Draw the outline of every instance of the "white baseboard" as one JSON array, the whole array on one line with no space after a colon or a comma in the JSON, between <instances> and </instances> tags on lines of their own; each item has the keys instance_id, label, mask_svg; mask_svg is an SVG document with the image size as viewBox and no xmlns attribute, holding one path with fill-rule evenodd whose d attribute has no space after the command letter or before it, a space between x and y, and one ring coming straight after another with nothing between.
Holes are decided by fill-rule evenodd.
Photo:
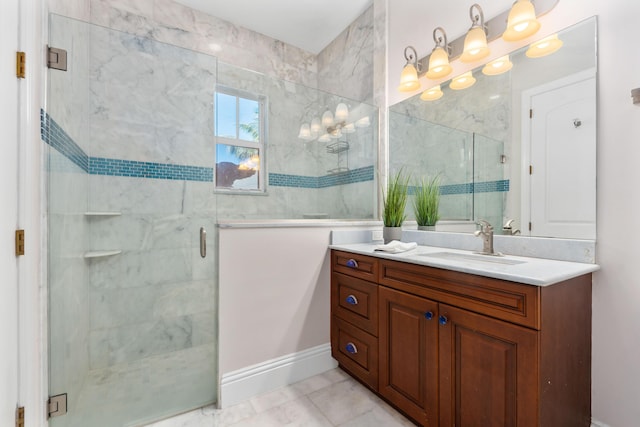
<instances>
[{"instance_id":1,"label":"white baseboard","mask_svg":"<svg viewBox=\"0 0 640 427\"><path fill-rule=\"evenodd\" d=\"M329 343L287 355L231 372L222 374L219 403L220 408L227 408L260 394L294 383L335 368L338 364L331 356L331 347Z\"/></svg>"},{"instance_id":2,"label":"white baseboard","mask_svg":"<svg viewBox=\"0 0 640 427\"><path fill-rule=\"evenodd\" d=\"M609 427L608 425L601 422L592 418L591 423L591 427Z\"/></svg>"}]
</instances>

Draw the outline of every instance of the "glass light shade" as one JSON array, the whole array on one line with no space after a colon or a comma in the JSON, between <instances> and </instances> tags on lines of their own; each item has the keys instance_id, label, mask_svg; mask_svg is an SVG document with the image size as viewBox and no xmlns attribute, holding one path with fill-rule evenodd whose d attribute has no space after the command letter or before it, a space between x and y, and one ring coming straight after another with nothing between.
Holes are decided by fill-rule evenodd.
<instances>
[{"instance_id":1,"label":"glass light shade","mask_svg":"<svg viewBox=\"0 0 640 427\"><path fill-rule=\"evenodd\" d=\"M321 135L318 139L319 142L329 142L331 139L329 135L325 133L326 134Z\"/></svg>"},{"instance_id":2,"label":"glass light shade","mask_svg":"<svg viewBox=\"0 0 640 427\"><path fill-rule=\"evenodd\" d=\"M473 76L471 70L457 77L452 80L449 86L452 90L460 90L468 88L475 84L476 80Z\"/></svg>"},{"instance_id":3,"label":"glass light shade","mask_svg":"<svg viewBox=\"0 0 640 427\"><path fill-rule=\"evenodd\" d=\"M438 46L432 52L429 61L429 69L426 74L427 78L432 79L437 79L445 77L452 72L452 68L449 62L449 58L447 53L442 47Z\"/></svg>"},{"instance_id":4,"label":"glass light shade","mask_svg":"<svg viewBox=\"0 0 640 427\"><path fill-rule=\"evenodd\" d=\"M443 95L440 85L437 85L427 90L426 90L421 94L420 99L426 101L434 101L440 99Z\"/></svg>"},{"instance_id":5,"label":"glass light shade","mask_svg":"<svg viewBox=\"0 0 640 427\"><path fill-rule=\"evenodd\" d=\"M317 117L313 119L312 119L310 127L311 133L314 134L318 135L319 134L321 129L321 125L320 121Z\"/></svg>"},{"instance_id":6,"label":"glass light shade","mask_svg":"<svg viewBox=\"0 0 640 427\"><path fill-rule=\"evenodd\" d=\"M482 70L483 74L490 76L498 75L504 73L508 71L513 67L513 63L510 60L509 55L506 55L490 62L485 65Z\"/></svg>"},{"instance_id":7,"label":"glass light shade","mask_svg":"<svg viewBox=\"0 0 640 427\"><path fill-rule=\"evenodd\" d=\"M306 123L301 125L299 133L298 138L308 141L312 139L311 132L309 124L306 124Z\"/></svg>"},{"instance_id":8,"label":"glass light shade","mask_svg":"<svg viewBox=\"0 0 640 427\"><path fill-rule=\"evenodd\" d=\"M339 103L336 108L335 116L335 121L338 122L343 122L347 120L348 119L348 115L349 113L347 105L343 103Z\"/></svg>"},{"instance_id":9,"label":"glass light shade","mask_svg":"<svg viewBox=\"0 0 640 427\"><path fill-rule=\"evenodd\" d=\"M464 43L464 49L460 59L463 62L468 63L477 61L486 57L490 54L490 49L488 48L486 35L482 27L477 26L471 28L466 35Z\"/></svg>"},{"instance_id":10,"label":"glass light shade","mask_svg":"<svg viewBox=\"0 0 640 427\"><path fill-rule=\"evenodd\" d=\"M370 126L370 121L369 116L365 116L355 122L355 127L362 128Z\"/></svg>"},{"instance_id":11,"label":"glass light shade","mask_svg":"<svg viewBox=\"0 0 640 427\"><path fill-rule=\"evenodd\" d=\"M335 124L334 123L333 115L331 111L328 110L323 113L322 118L322 126L325 128L331 127Z\"/></svg>"},{"instance_id":12,"label":"glass light shade","mask_svg":"<svg viewBox=\"0 0 640 427\"><path fill-rule=\"evenodd\" d=\"M518 0L512 7L509 13L508 18L507 28L501 37L505 40L510 42L522 40L535 34L540 29L540 22L536 19L535 9L532 3L528 0Z\"/></svg>"},{"instance_id":13,"label":"glass light shade","mask_svg":"<svg viewBox=\"0 0 640 427\"><path fill-rule=\"evenodd\" d=\"M355 126L353 123L348 123L350 124L346 124L342 129L343 132L348 134L353 133L356 131Z\"/></svg>"},{"instance_id":14,"label":"glass light shade","mask_svg":"<svg viewBox=\"0 0 640 427\"><path fill-rule=\"evenodd\" d=\"M401 74L400 84L397 91L404 92L411 92L416 90L420 88L420 83L418 79L417 70L413 64L408 63L404 67Z\"/></svg>"},{"instance_id":15,"label":"glass light shade","mask_svg":"<svg viewBox=\"0 0 640 427\"><path fill-rule=\"evenodd\" d=\"M526 52L526 56L530 58L537 58L545 56L555 52L561 48L564 43L559 39L557 34L544 38L530 45Z\"/></svg>"}]
</instances>

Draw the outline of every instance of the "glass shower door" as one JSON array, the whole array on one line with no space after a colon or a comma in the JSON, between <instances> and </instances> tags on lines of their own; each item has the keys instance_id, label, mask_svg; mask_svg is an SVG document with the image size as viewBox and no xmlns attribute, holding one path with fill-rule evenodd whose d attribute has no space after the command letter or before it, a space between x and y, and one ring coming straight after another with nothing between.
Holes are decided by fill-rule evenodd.
<instances>
[{"instance_id":1,"label":"glass shower door","mask_svg":"<svg viewBox=\"0 0 640 427\"><path fill-rule=\"evenodd\" d=\"M218 394L217 347L216 199L213 192L213 140L212 105L218 63L214 57L52 14L50 21L49 46L68 50L68 71L49 70L47 106L42 112L42 135L47 149L48 221L49 351L50 395L67 394L68 413L50 420L51 427L136 426L215 402ZM201 253L201 229L207 230L207 254Z\"/></svg>"}]
</instances>

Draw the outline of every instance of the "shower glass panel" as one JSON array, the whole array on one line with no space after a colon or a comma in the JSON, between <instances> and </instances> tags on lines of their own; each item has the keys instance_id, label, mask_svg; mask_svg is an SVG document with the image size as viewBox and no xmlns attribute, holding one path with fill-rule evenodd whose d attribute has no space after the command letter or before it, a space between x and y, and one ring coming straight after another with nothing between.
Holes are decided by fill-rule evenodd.
<instances>
[{"instance_id":1,"label":"shower glass panel","mask_svg":"<svg viewBox=\"0 0 640 427\"><path fill-rule=\"evenodd\" d=\"M213 189L214 149L212 106L216 84L217 58L52 14L50 21L49 45L68 51L68 71L49 70L47 107L42 112L42 133L48 155L48 246L50 395L67 394L68 414L50 419L51 427L137 426L217 401L217 276L216 199ZM207 229L207 255L203 258L200 253L200 227Z\"/></svg>"},{"instance_id":2,"label":"shower glass panel","mask_svg":"<svg viewBox=\"0 0 640 427\"><path fill-rule=\"evenodd\" d=\"M474 181L474 220L483 219L489 221L493 226L497 234L501 233L505 201L509 186L509 182L505 177L505 171L504 142L475 133L473 137Z\"/></svg>"}]
</instances>

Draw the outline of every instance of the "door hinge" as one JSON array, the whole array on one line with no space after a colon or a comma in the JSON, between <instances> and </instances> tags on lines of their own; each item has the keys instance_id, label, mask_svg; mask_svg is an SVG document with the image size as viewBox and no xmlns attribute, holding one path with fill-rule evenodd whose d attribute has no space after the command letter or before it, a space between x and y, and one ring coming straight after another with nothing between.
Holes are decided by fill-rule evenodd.
<instances>
[{"instance_id":1,"label":"door hinge","mask_svg":"<svg viewBox=\"0 0 640 427\"><path fill-rule=\"evenodd\" d=\"M24 79L26 75L26 56L25 52L21 52L19 51L17 52L16 53L16 77L19 78Z\"/></svg>"},{"instance_id":2,"label":"door hinge","mask_svg":"<svg viewBox=\"0 0 640 427\"><path fill-rule=\"evenodd\" d=\"M529 116L531 119L533 116L533 111L531 108L529 111L530 115Z\"/></svg>"},{"instance_id":3,"label":"door hinge","mask_svg":"<svg viewBox=\"0 0 640 427\"><path fill-rule=\"evenodd\" d=\"M531 164L529 167L529 172L531 176L533 172L533 168Z\"/></svg>"},{"instance_id":4,"label":"door hinge","mask_svg":"<svg viewBox=\"0 0 640 427\"><path fill-rule=\"evenodd\" d=\"M55 48L47 46L47 64L48 68L65 71L67 71L67 51L63 49Z\"/></svg>"},{"instance_id":5,"label":"door hinge","mask_svg":"<svg viewBox=\"0 0 640 427\"><path fill-rule=\"evenodd\" d=\"M15 427L24 427L25 425L25 412L24 407L17 407L16 410Z\"/></svg>"},{"instance_id":6,"label":"door hinge","mask_svg":"<svg viewBox=\"0 0 640 427\"><path fill-rule=\"evenodd\" d=\"M530 221L528 225L528 230L531 231L532 231L532 224Z\"/></svg>"},{"instance_id":7,"label":"door hinge","mask_svg":"<svg viewBox=\"0 0 640 427\"><path fill-rule=\"evenodd\" d=\"M48 402L48 418L64 415L67 413L67 394L65 393L54 396L49 397Z\"/></svg>"},{"instance_id":8,"label":"door hinge","mask_svg":"<svg viewBox=\"0 0 640 427\"><path fill-rule=\"evenodd\" d=\"M24 230L20 229L15 231L15 252L16 256L21 256L25 254L25 234Z\"/></svg>"}]
</instances>

